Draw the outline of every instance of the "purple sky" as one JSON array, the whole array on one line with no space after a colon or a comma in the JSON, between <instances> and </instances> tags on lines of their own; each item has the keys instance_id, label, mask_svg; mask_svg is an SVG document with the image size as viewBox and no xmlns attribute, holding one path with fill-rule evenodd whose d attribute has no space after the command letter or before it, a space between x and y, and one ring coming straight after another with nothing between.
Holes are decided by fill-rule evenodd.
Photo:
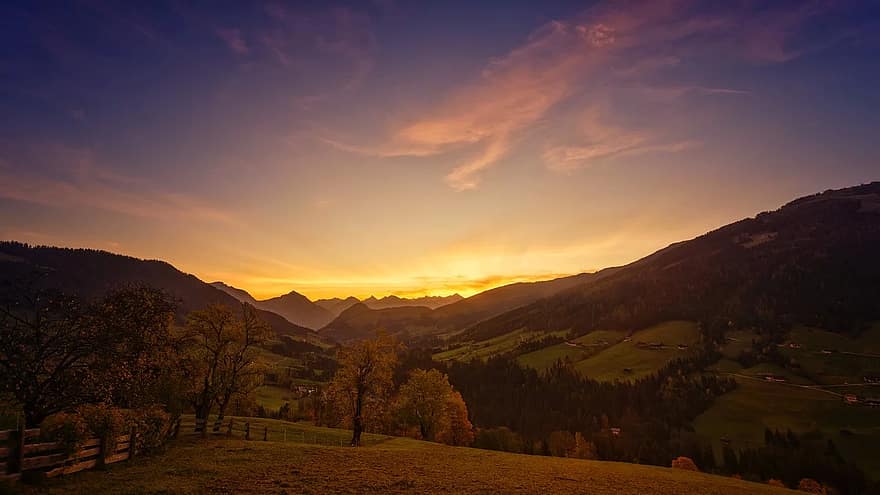
<instances>
[{"instance_id":1,"label":"purple sky","mask_svg":"<svg viewBox=\"0 0 880 495\"><path fill-rule=\"evenodd\" d=\"M470 293L513 280L529 280L623 264L677 241L813 192L880 179L876 140L880 126L880 9L877 2L797 1L414 2L389 0L364 3L297 2L293 3L141 2L125 8L120 2L4 2L0 12L0 237L41 244L97 248L167 261L206 280L220 279L264 297L295 289L311 297Z\"/></svg>"}]
</instances>

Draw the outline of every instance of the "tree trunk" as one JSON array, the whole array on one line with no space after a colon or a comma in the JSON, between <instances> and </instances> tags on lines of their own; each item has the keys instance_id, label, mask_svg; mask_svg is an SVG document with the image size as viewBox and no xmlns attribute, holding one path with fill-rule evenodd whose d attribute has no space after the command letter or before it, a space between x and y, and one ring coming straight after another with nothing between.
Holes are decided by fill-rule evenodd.
<instances>
[{"instance_id":1,"label":"tree trunk","mask_svg":"<svg viewBox=\"0 0 880 495\"><path fill-rule=\"evenodd\" d=\"M363 430L362 416L358 415L354 417L353 432L353 436L351 442L351 447L356 447L360 446L361 440L361 434Z\"/></svg>"},{"instance_id":2,"label":"tree trunk","mask_svg":"<svg viewBox=\"0 0 880 495\"><path fill-rule=\"evenodd\" d=\"M214 425L213 431L219 431L222 422L224 418L226 409L230 400L230 397L224 397L223 401L219 406L218 415L217 419Z\"/></svg>"},{"instance_id":3,"label":"tree trunk","mask_svg":"<svg viewBox=\"0 0 880 495\"><path fill-rule=\"evenodd\" d=\"M363 409L363 391L361 387L358 387L356 398L356 405L353 426L353 436L351 442L351 447L356 447L360 446L361 440L361 434L363 430L362 407Z\"/></svg>"}]
</instances>

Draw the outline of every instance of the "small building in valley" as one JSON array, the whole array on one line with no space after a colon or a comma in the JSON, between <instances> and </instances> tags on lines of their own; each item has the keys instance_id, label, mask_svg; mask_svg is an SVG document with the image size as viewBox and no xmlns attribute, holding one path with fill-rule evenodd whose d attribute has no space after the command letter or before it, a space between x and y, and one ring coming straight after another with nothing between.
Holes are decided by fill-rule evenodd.
<instances>
[{"instance_id":1,"label":"small building in valley","mask_svg":"<svg viewBox=\"0 0 880 495\"><path fill-rule=\"evenodd\" d=\"M783 376L779 375L770 374L766 374L764 375L763 376L764 380L770 382L787 382L787 378Z\"/></svg>"}]
</instances>

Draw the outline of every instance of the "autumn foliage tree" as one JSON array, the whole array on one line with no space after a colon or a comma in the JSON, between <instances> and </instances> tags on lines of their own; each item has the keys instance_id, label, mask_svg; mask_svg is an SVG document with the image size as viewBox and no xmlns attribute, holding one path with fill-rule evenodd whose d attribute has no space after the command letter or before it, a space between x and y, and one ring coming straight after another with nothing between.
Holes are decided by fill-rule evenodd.
<instances>
[{"instance_id":1,"label":"autumn foliage tree","mask_svg":"<svg viewBox=\"0 0 880 495\"><path fill-rule=\"evenodd\" d=\"M339 420L350 425L353 431L351 446L360 446L361 436L366 426L365 418L371 415L375 418L377 411L382 409L393 391L393 371L397 361L397 343L385 334L379 334L376 339L364 341L340 349L338 353L339 367L328 389L328 395L332 408L341 416Z\"/></svg>"},{"instance_id":2,"label":"autumn foliage tree","mask_svg":"<svg viewBox=\"0 0 880 495\"><path fill-rule=\"evenodd\" d=\"M257 364L257 349L269 336L269 326L259 320L253 307L242 302L238 314L230 307L223 305L212 305L202 310L192 312L187 319L187 331L189 346L187 357L189 370L194 380L189 395L197 419L206 419L216 405L221 420L233 397L247 395L261 383L262 373Z\"/></svg>"},{"instance_id":3,"label":"autumn foliage tree","mask_svg":"<svg viewBox=\"0 0 880 495\"><path fill-rule=\"evenodd\" d=\"M460 393L454 391L448 380L448 376L434 369L428 370L417 369L412 371L409 378L400 388L397 403L397 413L404 426L413 426L417 428L422 439L456 445L470 445L474 438L473 428L468 418L467 407Z\"/></svg>"}]
</instances>

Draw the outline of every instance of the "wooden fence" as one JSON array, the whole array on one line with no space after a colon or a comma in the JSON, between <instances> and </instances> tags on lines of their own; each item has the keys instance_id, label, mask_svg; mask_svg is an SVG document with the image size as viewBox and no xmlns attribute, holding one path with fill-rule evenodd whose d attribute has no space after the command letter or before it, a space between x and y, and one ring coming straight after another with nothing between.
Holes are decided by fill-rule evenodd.
<instances>
[{"instance_id":1,"label":"wooden fence","mask_svg":"<svg viewBox=\"0 0 880 495\"><path fill-rule=\"evenodd\" d=\"M64 442L45 442L41 440L41 432L39 428L30 429L0 430L0 480L16 480L26 473L49 478L93 468L98 468L121 461L133 459L137 453L136 442L139 434L133 428L129 434L116 437L113 442L105 442L97 438L88 439L81 444L73 455L66 452ZM281 426L271 426L232 417L224 420L200 420L191 418L179 418L167 433L169 437L176 438L181 435L200 435L204 437L218 435L242 438L246 440L279 441L343 446L349 444L345 439L301 431ZM105 443L112 444L112 448L105 448Z\"/></svg>"},{"instance_id":2,"label":"wooden fence","mask_svg":"<svg viewBox=\"0 0 880 495\"><path fill-rule=\"evenodd\" d=\"M269 425L259 421L251 422L252 418L245 419L239 418L228 418L221 420L209 420L189 418L178 420L172 431L172 435L175 439L180 435L200 435L204 437L219 435L241 438L245 440L291 442L333 446L349 446L349 437L343 436L320 434L316 432L307 432L279 425Z\"/></svg>"},{"instance_id":3,"label":"wooden fence","mask_svg":"<svg viewBox=\"0 0 880 495\"><path fill-rule=\"evenodd\" d=\"M19 429L0 431L0 479L14 480L20 478L22 474L32 472L48 478L102 466L135 458L137 433L133 428L128 435L118 436L109 443L97 438L88 439L81 444L76 452L70 454L66 452L64 442L43 442L40 438L40 428L28 429L19 426Z\"/></svg>"}]
</instances>

